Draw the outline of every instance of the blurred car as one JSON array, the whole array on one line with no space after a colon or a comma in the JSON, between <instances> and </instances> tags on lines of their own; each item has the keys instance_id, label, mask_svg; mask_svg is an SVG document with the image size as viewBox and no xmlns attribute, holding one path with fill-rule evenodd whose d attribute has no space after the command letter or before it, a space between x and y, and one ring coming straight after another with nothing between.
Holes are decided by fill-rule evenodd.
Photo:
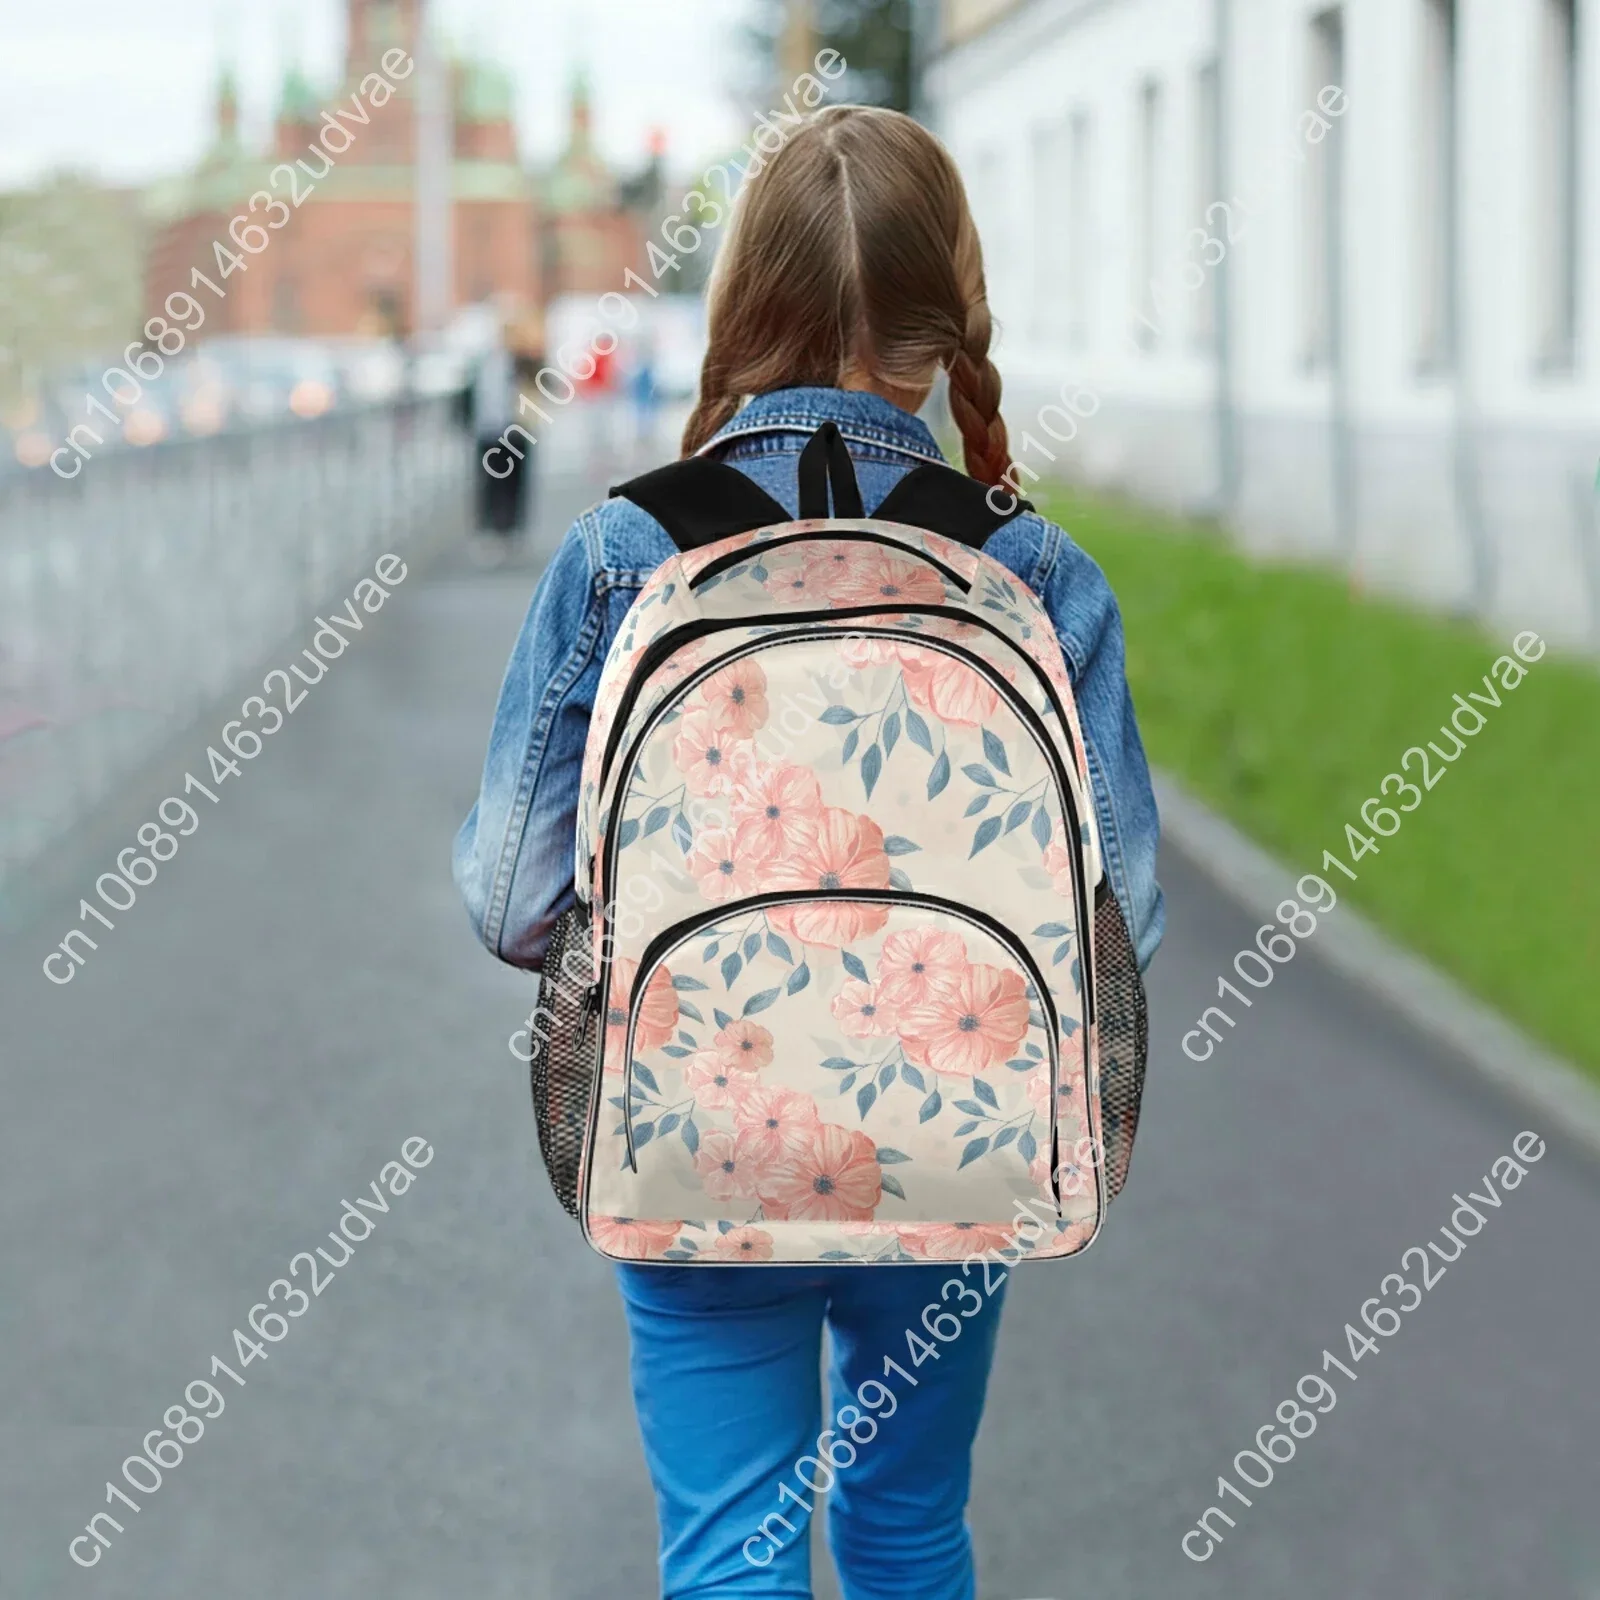
<instances>
[{"instance_id":1,"label":"blurred car","mask_svg":"<svg viewBox=\"0 0 1600 1600\"><path fill-rule=\"evenodd\" d=\"M406 359L404 349L394 341L382 339L342 339L330 342L327 350L335 367L341 396L351 401L370 404L393 400L404 391L406 384Z\"/></svg>"},{"instance_id":2,"label":"blurred car","mask_svg":"<svg viewBox=\"0 0 1600 1600\"><path fill-rule=\"evenodd\" d=\"M53 408L47 408L37 392L14 400L0 411L0 480L12 472L45 467L61 436L61 429Z\"/></svg>"},{"instance_id":3,"label":"blurred car","mask_svg":"<svg viewBox=\"0 0 1600 1600\"><path fill-rule=\"evenodd\" d=\"M471 366L468 356L457 348L422 348L411 355L409 373L409 387L412 394L419 397L433 397L460 393L469 382Z\"/></svg>"},{"instance_id":4,"label":"blurred car","mask_svg":"<svg viewBox=\"0 0 1600 1600\"><path fill-rule=\"evenodd\" d=\"M314 340L226 335L205 341L179 369L178 409L185 431L194 434L214 433L226 427L325 415L339 403L341 378L331 351Z\"/></svg>"}]
</instances>

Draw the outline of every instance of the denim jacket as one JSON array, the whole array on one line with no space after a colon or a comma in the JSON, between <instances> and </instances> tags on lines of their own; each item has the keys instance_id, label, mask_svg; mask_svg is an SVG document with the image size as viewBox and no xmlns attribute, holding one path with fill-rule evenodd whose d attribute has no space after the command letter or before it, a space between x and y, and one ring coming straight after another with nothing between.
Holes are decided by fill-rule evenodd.
<instances>
[{"instance_id":1,"label":"denim jacket","mask_svg":"<svg viewBox=\"0 0 1600 1600\"><path fill-rule=\"evenodd\" d=\"M601 669L625 615L653 570L676 550L657 521L624 499L611 499L584 512L569 530L537 586L501 688L478 800L454 841L454 875L478 934L491 951L509 964L537 970L555 918L572 903L576 816L585 743ZM1026 512L999 528L984 549L1041 597L1060 638L1083 729L1102 848L1112 886L1126 917L1141 968L1148 964L1162 936L1165 910L1154 874L1159 820L1125 675L1122 625L1116 601L1099 567L1057 525ZM737 467L795 514L798 454L811 433L827 419L836 421L850 449L868 516L907 470L944 459L925 423L874 394L808 387L774 391L752 399L705 448Z\"/></svg>"}]
</instances>

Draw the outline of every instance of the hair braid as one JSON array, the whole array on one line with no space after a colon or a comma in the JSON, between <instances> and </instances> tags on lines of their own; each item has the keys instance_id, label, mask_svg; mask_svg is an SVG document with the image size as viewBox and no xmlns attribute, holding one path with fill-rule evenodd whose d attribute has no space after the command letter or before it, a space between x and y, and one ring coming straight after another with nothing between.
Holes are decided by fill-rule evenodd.
<instances>
[{"instance_id":1,"label":"hair braid","mask_svg":"<svg viewBox=\"0 0 1600 1600\"><path fill-rule=\"evenodd\" d=\"M963 341L948 363L950 411L963 439L965 465L970 476L991 486L1001 483L1011 466L1007 429L1000 413L1001 377L988 355L992 332L992 319L980 276L976 298L969 304Z\"/></svg>"}]
</instances>

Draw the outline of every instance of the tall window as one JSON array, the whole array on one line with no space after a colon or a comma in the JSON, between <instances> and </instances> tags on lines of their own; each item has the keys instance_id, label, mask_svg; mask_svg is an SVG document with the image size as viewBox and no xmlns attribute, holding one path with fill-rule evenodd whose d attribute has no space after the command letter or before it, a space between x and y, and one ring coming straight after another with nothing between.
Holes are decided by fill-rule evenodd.
<instances>
[{"instance_id":1,"label":"tall window","mask_svg":"<svg viewBox=\"0 0 1600 1600\"><path fill-rule=\"evenodd\" d=\"M1150 80L1139 89L1133 190L1135 210L1130 255L1132 278L1130 294L1133 310L1148 316L1157 265L1162 100L1160 85ZM1134 317L1134 330L1141 348L1152 349L1158 340L1152 322Z\"/></svg>"},{"instance_id":2,"label":"tall window","mask_svg":"<svg viewBox=\"0 0 1600 1600\"><path fill-rule=\"evenodd\" d=\"M1328 368L1335 353L1338 278L1337 253L1341 247L1340 213L1341 179L1340 146L1343 118L1335 120L1320 139L1307 145L1302 218L1302 341L1306 366L1313 371ZM1306 106L1313 106L1322 87L1343 84L1343 31L1341 11L1336 8L1316 14L1311 21Z\"/></svg>"},{"instance_id":3,"label":"tall window","mask_svg":"<svg viewBox=\"0 0 1600 1600\"><path fill-rule=\"evenodd\" d=\"M1538 80L1535 106L1538 119L1534 179L1536 202L1535 248L1536 324L1539 363L1547 370L1568 370L1573 364L1577 308L1578 170L1577 38L1575 0L1537 0L1539 12Z\"/></svg>"},{"instance_id":4,"label":"tall window","mask_svg":"<svg viewBox=\"0 0 1600 1600\"><path fill-rule=\"evenodd\" d=\"M1220 197L1221 171L1219 78L1217 64L1213 61L1201 67L1196 84L1193 189L1193 224L1208 229L1207 209ZM1217 298L1221 291L1220 264L1214 267L1203 259L1209 247L1201 252L1199 263L1206 274L1206 281L1196 293L1191 326L1195 351L1208 352L1215 348L1218 327Z\"/></svg>"},{"instance_id":5,"label":"tall window","mask_svg":"<svg viewBox=\"0 0 1600 1600\"><path fill-rule=\"evenodd\" d=\"M1455 357L1454 267L1456 243L1457 142L1456 132L1457 29L1455 0L1422 0L1413 207L1415 232L1414 271L1418 370L1425 373L1449 369Z\"/></svg>"},{"instance_id":6,"label":"tall window","mask_svg":"<svg viewBox=\"0 0 1600 1600\"><path fill-rule=\"evenodd\" d=\"M1068 257L1069 342L1076 350L1088 347L1095 294L1093 156L1093 125L1087 112L1077 112L1070 122L1070 163L1068 200L1070 215Z\"/></svg>"}]
</instances>

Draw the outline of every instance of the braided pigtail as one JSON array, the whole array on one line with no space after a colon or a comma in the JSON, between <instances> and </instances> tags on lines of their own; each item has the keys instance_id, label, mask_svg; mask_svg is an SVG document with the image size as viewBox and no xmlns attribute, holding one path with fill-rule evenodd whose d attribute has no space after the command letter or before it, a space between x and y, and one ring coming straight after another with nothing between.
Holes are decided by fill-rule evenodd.
<instances>
[{"instance_id":1,"label":"braided pigtail","mask_svg":"<svg viewBox=\"0 0 1600 1600\"><path fill-rule=\"evenodd\" d=\"M993 328L977 233L968 215L962 219L955 250L955 269L967 303L961 344L946 362L949 379L949 407L963 440L965 464L970 476L992 486L1003 482L1011 467L1007 429L1000 414L1001 378L989 356Z\"/></svg>"}]
</instances>

